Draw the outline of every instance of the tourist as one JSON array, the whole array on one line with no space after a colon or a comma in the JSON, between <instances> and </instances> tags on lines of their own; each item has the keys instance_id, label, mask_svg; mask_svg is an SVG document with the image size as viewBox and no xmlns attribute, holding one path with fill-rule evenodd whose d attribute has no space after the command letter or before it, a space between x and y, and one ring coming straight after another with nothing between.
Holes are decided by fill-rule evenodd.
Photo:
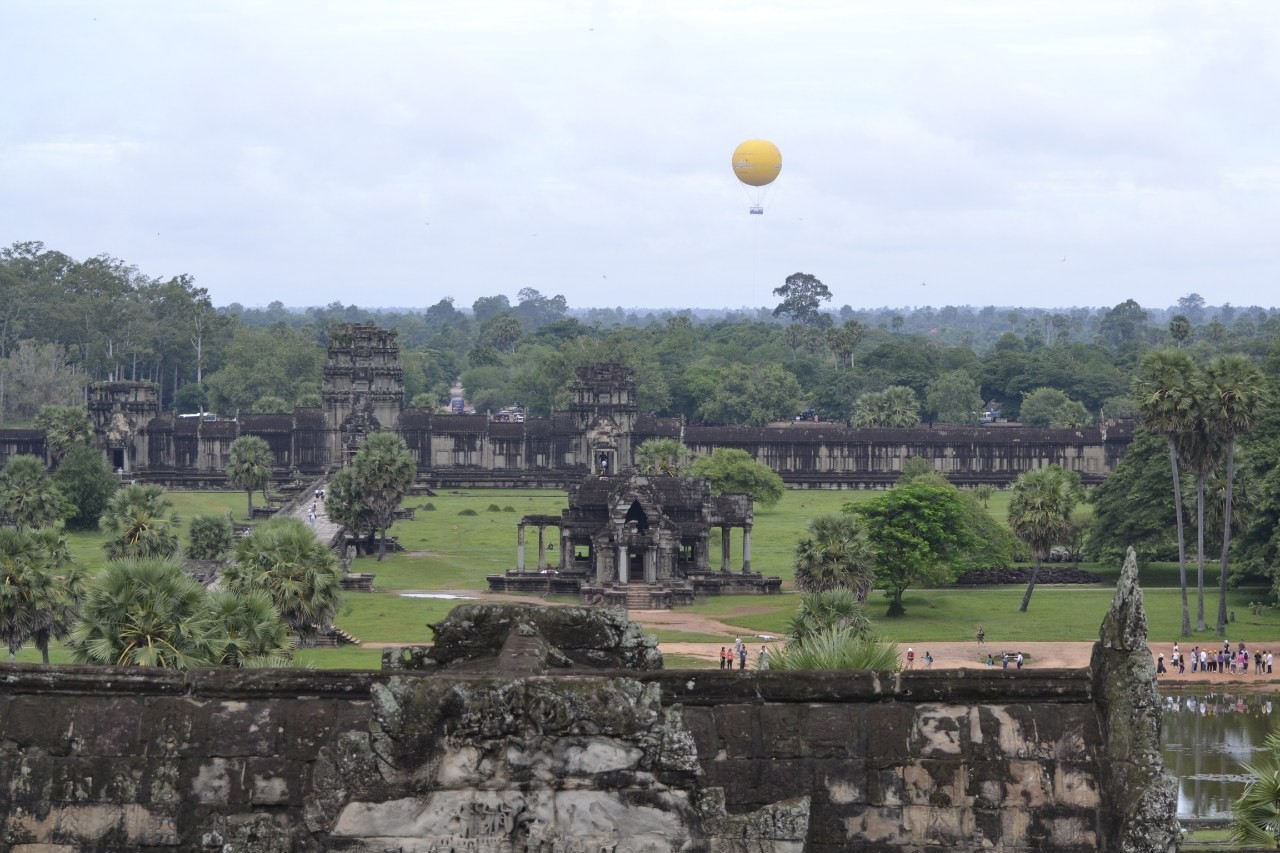
<instances>
[{"instance_id":1,"label":"tourist","mask_svg":"<svg viewBox=\"0 0 1280 853\"><path fill-rule=\"evenodd\" d=\"M760 670L767 670L769 667L768 651L766 647L762 646L759 653L757 663L757 668Z\"/></svg>"},{"instance_id":2,"label":"tourist","mask_svg":"<svg viewBox=\"0 0 1280 853\"><path fill-rule=\"evenodd\" d=\"M1266 670L1267 674L1272 674L1273 654L1268 650L1265 655Z\"/></svg>"},{"instance_id":3,"label":"tourist","mask_svg":"<svg viewBox=\"0 0 1280 853\"><path fill-rule=\"evenodd\" d=\"M310 526L314 527L316 523L316 514L314 510L310 510L308 513L308 521Z\"/></svg>"},{"instance_id":4,"label":"tourist","mask_svg":"<svg viewBox=\"0 0 1280 853\"><path fill-rule=\"evenodd\" d=\"M934 660L929 651L926 650L924 657L924 667L927 669L931 668L932 664Z\"/></svg>"},{"instance_id":5,"label":"tourist","mask_svg":"<svg viewBox=\"0 0 1280 853\"><path fill-rule=\"evenodd\" d=\"M1002 652L1002 669L1007 669L1009 661L1009 656L1007 652Z\"/></svg>"},{"instance_id":6,"label":"tourist","mask_svg":"<svg viewBox=\"0 0 1280 853\"><path fill-rule=\"evenodd\" d=\"M914 657L915 657L913 649L909 647L906 653L906 669L912 669L914 664Z\"/></svg>"},{"instance_id":7,"label":"tourist","mask_svg":"<svg viewBox=\"0 0 1280 853\"><path fill-rule=\"evenodd\" d=\"M739 649L739 670L745 670L747 655L747 651L744 644Z\"/></svg>"},{"instance_id":8,"label":"tourist","mask_svg":"<svg viewBox=\"0 0 1280 853\"><path fill-rule=\"evenodd\" d=\"M722 646L720 651L719 660L719 666L721 670L725 669L728 661L728 656L727 647Z\"/></svg>"},{"instance_id":9,"label":"tourist","mask_svg":"<svg viewBox=\"0 0 1280 853\"><path fill-rule=\"evenodd\" d=\"M1017 669L1022 669L1024 661L1024 657L1023 653L1019 651L1016 656L1016 665Z\"/></svg>"},{"instance_id":10,"label":"tourist","mask_svg":"<svg viewBox=\"0 0 1280 853\"><path fill-rule=\"evenodd\" d=\"M1178 666L1179 674L1181 675L1185 674L1185 656L1180 655L1178 661Z\"/></svg>"},{"instance_id":11,"label":"tourist","mask_svg":"<svg viewBox=\"0 0 1280 853\"><path fill-rule=\"evenodd\" d=\"M982 625L978 625L976 632L976 637L978 644L985 644L985 633L984 629Z\"/></svg>"},{"instance_id":12,"label":"tourist","mask_svg":"<svg viewBox=\"0 0 1280 853\"><path fill-rule=\"evenodd\" d=\"M1205 671L1207 660L1207 654L1205 650L1201 648L1200 653L1200 666L1202 673Z\"/></svg>"},{"instance_id":13,"label":"tourist","mask_svg":"<svg viewBox=\"0 0 1280 853\"><path fill-rule=\"evenodd\" d=\"M989 652L987 660L987 665L990 669L994 667L994 663L993 656Z\"/></svg>"},{"instance_id":14,"label":"tourist","mask_svg":"<svg viewBox=\"0 0 1280 853\"><path fill-rule=\"evenodd\" d=\"M1158 676L1166 673L1165 663L1163 654L1159 654L1157 664L1157 674Z\"/></svg>"}]
</instances>

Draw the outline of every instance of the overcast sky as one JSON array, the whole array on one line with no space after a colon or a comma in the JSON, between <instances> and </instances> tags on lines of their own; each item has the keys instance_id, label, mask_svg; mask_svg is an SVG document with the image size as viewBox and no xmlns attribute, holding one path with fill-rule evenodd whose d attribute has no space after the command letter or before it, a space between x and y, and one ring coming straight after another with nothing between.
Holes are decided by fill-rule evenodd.
<instances>
[{"instance_id":1,"label":"overcast sky","mask_svg":"<svg viewBox=\"0 0 1280 853\"><path fill-rule=\"evenodd\" d=\"M832 289L834 307L946 305L1111 306L1129 297L1158 308L1196 291L1212 304L1276 306L1280 289L1280 2L1069 0L857 0L704 0L220 2L2 0L0 15L0 245L33 239L78 258L108 253L157 278L189 272L217 303L424 307L452 295L460 308L481 297L533 287L572 306L710 307L777 304L770 291L795 271L814 273ZM773 140L783 152L783 170L756 217L729 166L734 146L753 136Z\"/></svg>"}]
</instances>

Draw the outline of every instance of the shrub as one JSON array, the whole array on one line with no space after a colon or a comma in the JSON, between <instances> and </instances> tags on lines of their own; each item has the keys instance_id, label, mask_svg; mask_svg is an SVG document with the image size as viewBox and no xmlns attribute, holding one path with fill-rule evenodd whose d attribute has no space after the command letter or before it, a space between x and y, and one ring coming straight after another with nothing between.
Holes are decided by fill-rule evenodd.
<instances>
[{"instance_id":1,"label":"shrub","mask_svg":"<svg viewBox=\"0 0 1280 853\"><path fill-rule=\"evenodd\" d=\"M469 508L460 511L457 515L464 516L477 516L478 514L476 510Z\"/></svg>"},{"instance_id":2,"label":"shrub","mask_svg":"<svg viewBox=\"0 0 1280 853\"><path fill-rule=\"evenodd\" d=\"M424 511L437 511L435 506L432 502L428 502L422 505L418 508Z\"/></svg>"},{"instance_id":3,"label":"shrub","mask_svg":"<svg viewBox=\"0 0 1280 853\"><path fill-rule=\"evenodd\" d=\"M496 504L490 504L485 511L490 512L499 512L501 511L500 507Z\"/></svg>"}]
</instances>

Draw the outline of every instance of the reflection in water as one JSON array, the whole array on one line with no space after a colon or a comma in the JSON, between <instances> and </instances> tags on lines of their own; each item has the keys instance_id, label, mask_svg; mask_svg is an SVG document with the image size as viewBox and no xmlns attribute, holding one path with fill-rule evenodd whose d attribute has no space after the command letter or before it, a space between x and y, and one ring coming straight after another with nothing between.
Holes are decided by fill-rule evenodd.
<instances>
[{"instance_id":1,"label":"reflection in water","mask_svg":"<svg viewBox=\"0 0 1280 853\"><path fill-rule=\"evenodd\" d=\"M1268 695L1207 694L1198 696L1165 696L1162 717L1162 751L1166 768L1178 778L1178 818L1229 817L1232 803L1243 791L1249 779L1242 765L1258 760L1265 751L1263 740L1280 719L1272 719L1272 709L1277 697Z\"/></svg>"}]
</instances>

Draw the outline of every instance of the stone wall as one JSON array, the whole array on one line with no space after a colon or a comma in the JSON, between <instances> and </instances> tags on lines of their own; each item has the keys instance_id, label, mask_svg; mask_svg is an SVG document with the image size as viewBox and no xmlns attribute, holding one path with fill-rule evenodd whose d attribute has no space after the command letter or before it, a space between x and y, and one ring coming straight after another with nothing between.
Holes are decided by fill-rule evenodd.
<instances>
[{"instance_id":1,"label":"stone wall","mask_svg":"<svg viewBox=\"0 0 1280 853\"><path fill-rule=\"evenodd\" d=\"M1 665L0 724L0 847L21 853L85 850L357 851L742 851L1122 850L1105 780L1114 777L1094 683L1086 670L970 671L848 674L709 671L598 672L526 677L494 673L202 671L187 674L103 668Z\"/></svg>"}]
</instances>

